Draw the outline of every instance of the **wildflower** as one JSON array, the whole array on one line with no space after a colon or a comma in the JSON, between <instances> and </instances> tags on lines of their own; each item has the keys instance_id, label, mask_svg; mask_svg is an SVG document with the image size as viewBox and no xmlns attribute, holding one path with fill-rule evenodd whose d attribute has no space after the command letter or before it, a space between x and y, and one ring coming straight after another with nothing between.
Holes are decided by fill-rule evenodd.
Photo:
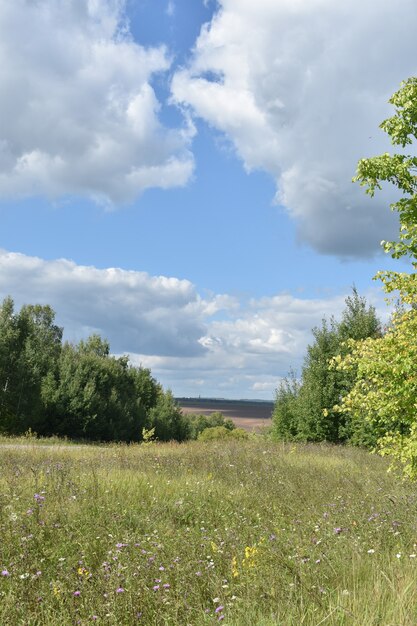
<instances>
[{"instance_id":1,"label":"wildflower","mask_svg":"<svg viewBox=\"0 0 417 626\"><path fill-rule=\"evenodd\" d=\"M21 574L19 577L19 578L23 580L27 579L30 575L30 574L26 572L26 573Z\"/></svg>"},{"instance_id":2,"label":"wildflower","mask_svg":"<svg viewBox=\"0 0 417 626\"><path fill-rule=\"evenodd\" d=\"M73 592L73 596L77 597L81 595L81 591L77 590Z\"/></svg>"},{"instance_id":3,"label":"wildflower","mask_svg":"<svg viewBox=\"0 0 417 626\"><path fill-rule=\"evenodd\" d=\"M397 553L396 556L396 558L399 558L397 559L401 558L402 554L401 553Z\"/></svg>"},{"instance_id":4,"label":"wildflower","mask_svg":"<svg viewBox=\"0 0 417 626\"><path fill-rule=\"evenodd\" d=\"M165 571L165 567L161 566L159 567L159 571Z\"/></svg>"},{"instance_id":5,"label":"wildflower","mask_svg":"<svg viewBox=\"0 0 417 626\"><path fill-rule=\"evenodd\" d=\"M198 571L194 574L198 577L202 576L202 572L200 571Z\"/></svg>"},{"instance_id":6,"label":"wildflower","mask_svg":"<svg viewBox=\"0 0 417 626\"><path fill-rule=\"evenodd\" d=\"M1 573L1 574L3 577L7 577L11 575L10 574L8 570L7 569L3 569Z\"/></svg>"},{"instance_id":7,"label":"wildflower","mask_svg":"<svg viewBox=\"0 0 417 626\"><path fill-rule=\"evenodd\" d=\"M116 593L124 593L125 589L121 587L119 587L116 591Z\"/></svg>"},{"instance_id":8,"label":"wildflower","mask_svg":"<svg viewBox=\"0 0 417 626\"><path fill-rule=\"evenodd\" d=\"M338 535L342 533L342 529L341 527L337 527L335 528L334 529L334 533Z\"/></svg>"},{"instance_id":9,"label":"wildflower","mask_svg":"<svg viewBox=\"0 0 417 626\"><path fill-rule=\"evenodd\" d=\"M218 617L218 621L222 621L225 617L223 614Z\"/></svg>"},{"instance_id":10,"label":"wildflower","mask_svg":"<svg viewBox=\"0 0 417 626\"><path fill-rule=\"evenodd\" d=\"M87 569L83 567L79 567L77 570L78 575L81 576L89 577L90 575L90 574Z\"/></svg>"},{"instance_id":11,"label":"wildflower","mask_svg":"<svg viewBox=\"0 0 417 626\"><path fill-rule=\"evenodd\" d=\"M163 588L168 589L169 589L171 585L169 583L165 583L164 585L163 583Z\"/></svg>"},{"instance_id":12,"label":"wildflower","mask_svg":"<svg viewBox=\"0 0 417 626\"><path fill-rule=\"evenodd\" d=\"M160 585L158 584L154 586L153 587L153 591L158 591L160 589Z\"/></svg>"},{"instance_id":13,"label":"wildflower","mask_svg":"<svg viewBox=\"0 0 417 626\"><path fill-rule=\"evenodd\" d=\"M251 568L256 566L256 558L255 558L258 552L258 550L256 546L246 546L245 549L245 556L242 562L242 566Z\"/></svg>"},{"instance_id":14,"label":"wildflower","mask_svg":"<svg viewBox=\"0 0 417 626\"><path fill-rule=\"evenodd\" d=\"M375 550L374 549L370 549L366 552L369 554L371 554L375 553Z\"/></svg>"},{"instance_id":15,"label":"wildflower","mask_svg":"<svg viewBox=\"0 0 417 626\"><path fill-rule=\"evenodd\" d=\"M215 609L215 613L219 613L219 612L223 611L224 608L225 607L221 605L219 606Z\"/></svg>"}]
</instances>

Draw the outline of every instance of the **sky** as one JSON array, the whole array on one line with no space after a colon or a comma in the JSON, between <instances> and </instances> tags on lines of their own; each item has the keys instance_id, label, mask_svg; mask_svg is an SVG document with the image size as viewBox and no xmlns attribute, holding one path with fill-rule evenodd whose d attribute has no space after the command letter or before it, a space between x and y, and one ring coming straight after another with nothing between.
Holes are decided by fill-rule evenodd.
<instances>
[{"instance_id":1,"label":"sky","mask_svg":"<svg viewBox=\"0 0 417 626\"><path fill-rule=\"evenodd\" d=\"M276 387L290 369L300 370L313 327L332 315L339 318L353 284L385 320L389 314L380 285L371 279L379 269L407 270L406 262L394 261L381 252L380 241L397 237L398 225L388 205L396 199L395 189L385 188L371 200L352 179L359 159L392 150L389 139L378 127L393 111L387 100L407 77L417 74L416 0L345 0L179 0L5 0L0 6L0 299L11 295L17 308L26 303L51 304L69 342L97 333L109 339L113 354L129 354L133 364L151 368L153 375L176 396L273 399Z\"/></svg>"}]
</instances>

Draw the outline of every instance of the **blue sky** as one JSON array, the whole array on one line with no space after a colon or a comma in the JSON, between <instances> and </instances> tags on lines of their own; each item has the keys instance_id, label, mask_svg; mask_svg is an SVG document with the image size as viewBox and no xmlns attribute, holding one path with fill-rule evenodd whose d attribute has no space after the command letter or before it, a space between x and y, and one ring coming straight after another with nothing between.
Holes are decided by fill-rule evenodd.
<instances>
[{"instance_id":1,"label":"blue sky","mask_svg":"<svg viewBox=\"0 0 417 626\"><path fill-rule=\"evenodd\" d=\"M0 130L0 296L12 295L18 307L25 302L50 302L71 341L96 331L110 339L114 353L129 353L133 363L149 366L157 378L177 395L272 399L279 380L291 367L300 368L311 329L325 316L339 315L352 283L387 316L380 288L371 279L378 269L407 267L380 254L379 241L396 236L396 222L388 207L396 195L388 188L371 201L351 180L358 159L391 149L378 124L392 112L386 101L404 79L416 73L415 29L417 8L412 0L375 3L371 0L350 0L340 6L329 0L259 0L256 4L248 0L160 0L46 1L17 0L0 8L0 113L3 124Z\"/></svg>"}]
</instances>

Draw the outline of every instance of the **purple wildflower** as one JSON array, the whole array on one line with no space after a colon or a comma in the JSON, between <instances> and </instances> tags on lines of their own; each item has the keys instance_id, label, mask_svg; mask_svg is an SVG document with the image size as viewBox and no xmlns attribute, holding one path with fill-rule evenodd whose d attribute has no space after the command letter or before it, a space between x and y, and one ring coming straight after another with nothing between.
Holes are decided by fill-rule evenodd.
<instances>
[{"instance_id":1,"label":"purple wildflower","mask_svg":"<svg viewBox=\"0 0 417 626\"><path fill-rule=\"evenodd\" d=\"M334 529L334 533L338 535L342 533L342 529L341 527L337 527L335 528Z\"/></svg>"},{"instance_id":2,"label":"purple wildflower","mask_svg":"<svg viewBox=\"0 0 417 626\"><path fill-rule=\"evenodd\" d=\"M221 605L219 606L215 609L215 613L219 613L219 612L223 611L224 607L225 606Z\"/></svg>"},{"instance_id":3,"label":"purple wildflower","mask_svg":"<svg viewBox=\"0 0 417 626\"><path fill-rule=\"evenodd\" d=\"M81 595L81 592L78 590L77 590L73 592L73 596L77 597Z\"/></svg>"},{"instance_id":4,"label":"purple wildflower","mask_svg":"<svg viewBox=\"0 0 417 626\"><path fill-rule=\"evenodd\" d=\"M8 570L7 569L3 569L1 573L1 574L3 577L7 577L11 575L10 574Z\"/></svg>"},{"instance_id":5,"label":"purple wildflower","mask_svg":"<svg viewBox=\"0 0 417 626\"><path fill-rule=\"evenodd\" d=\"M168 589L169 589L171 585L169 583L165 583L164 585L163 583L163 588Z\"/></svg>"},{"instance_id":6,"label":"purple wildflower","mask_svg":"<svg viewBox=\"0 0 417 626\"><path fill-rule=\"evenodd\" d=\"M153 587L153 591L158 591L160 589L160 585L159 584L154 586Z\"/></svg>"},{"instance_id":7,"label":"purple wildflower","mask_svg":"<svg viewBox=\"0 0 417 626\"><path fill-rule=\"evenodd\" d=\"M125 589L121 587L119 587L116 591L116 593L124 593Z\"/></svg>"}]
</instances>

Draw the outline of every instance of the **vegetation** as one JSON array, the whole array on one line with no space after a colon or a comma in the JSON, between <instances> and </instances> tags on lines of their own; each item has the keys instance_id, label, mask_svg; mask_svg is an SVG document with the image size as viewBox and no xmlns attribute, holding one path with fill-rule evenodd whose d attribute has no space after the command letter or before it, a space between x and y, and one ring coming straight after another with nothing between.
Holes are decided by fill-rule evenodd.
<instances>
[{"instance_id":1,"label":"vegetation","mask_svg":"<svg viewBox=\"0 0 417 626\"><path fill-rule=\"evenodd\" d=\"M273 432L277 438L287 440L320 441L339 442L353 439L352 423L344 419L343 414L333 408L354 384L355 371L329 369L329 361L338 354L346 355L349 350L348 339L359 340L368 337L381 337L381 327L373 306L368 306L365 299L353 288L352 295L345 300L346 307L339 323L332 317L329 323L325 318L320 328L313 328L314 343L308 346L300 383L293 372L281 384L277 391L275 406L273 414Z\"/></svg>"},{"instance_id":2,"label":"vegetation","mask_svg":"<svg viewBox=\"0 0 417 626\"><path fill-rule=\"evenodd\" d=\"M160 441L183 440L196 437L205 427L224 425L229 429L235 426L218 412L211 417L198 416L190 419L184 416L169 390L165 392L153 377L149 369L132 367L127 356L117 357L111 356L109 343L98 335L94 335L76 345L62 342L63 329L55 325L55 312L48 306L28 305L15 312L12 298L6 298L0 307L0 433L18 435L31 430L41 436L57 436L94 441L121 441L132 442L142 440L142 432L153 430L153 436Z\"/></svg>"},{"instance_id":3,"label":"vegetation","mask_svg":"<svg viewBox=\"0 0 417 626\"><path fill-rule=\"evenodd\" d=\"M382 280L386 293L399 292L401 305L406 308L395 315L392 326L382 338L351 344L351 354L334 362L336 371L354 373L355 383L339 405L340 414L347 416L350 423L366 424L365 433L367 437L371 436L371 443L376 443L381 452L402 463L407 474L413 478L417 478L417 424L416 420L417 378L416 340L417 320L417 226L417 157L403 153L391 155L387 154L360 161L356 178L372 197L385 181L395 184L401 194L400 199L392 205L392 209L398 212L400 223L399 241L383 242L385 250L395 258L408 257L414 271L409 273L381 272L376 276ZM389 101L397 108L395 114L380 125L390 136L393 144L403 149L417 139L417 78L409 78ZM366 439L361 439L358 443L366 443Z\"/></svg>"},{"instance_id":4,"label":"vegetation","mask_svg":"<svg viewBox=\"0 0 417 626\"><path fill-rule=\"evenodd\" d=\"M189 427L189 431L190 439L197 439L199 436L205 429L217 427L223 427L230 432L236 428L234 422L230 419L225 419L224 415L219 411L215 411L209 415L199 414L188 414L187 416Z\"/></svg>"},{"instance_id":5,"label":"vegetation","mask_svg":"<svg viewBox=\"0 0 417 626\"><path fill-rule=\"evenodd\" d=\"M9 440L1 447L0 464L0 595L0 623L42 626L100 623L116 626L191 624L195 626L223 622L231 626L317 625L321 622L330 626L395 624L413 626L417 623L415 522L417 501L414 487L387 473L385 460L356 448L272 443L257 437L247 442L225 440L220 443L152 444L145 446L55 446Z\"/></svg>"}]
</instances>

